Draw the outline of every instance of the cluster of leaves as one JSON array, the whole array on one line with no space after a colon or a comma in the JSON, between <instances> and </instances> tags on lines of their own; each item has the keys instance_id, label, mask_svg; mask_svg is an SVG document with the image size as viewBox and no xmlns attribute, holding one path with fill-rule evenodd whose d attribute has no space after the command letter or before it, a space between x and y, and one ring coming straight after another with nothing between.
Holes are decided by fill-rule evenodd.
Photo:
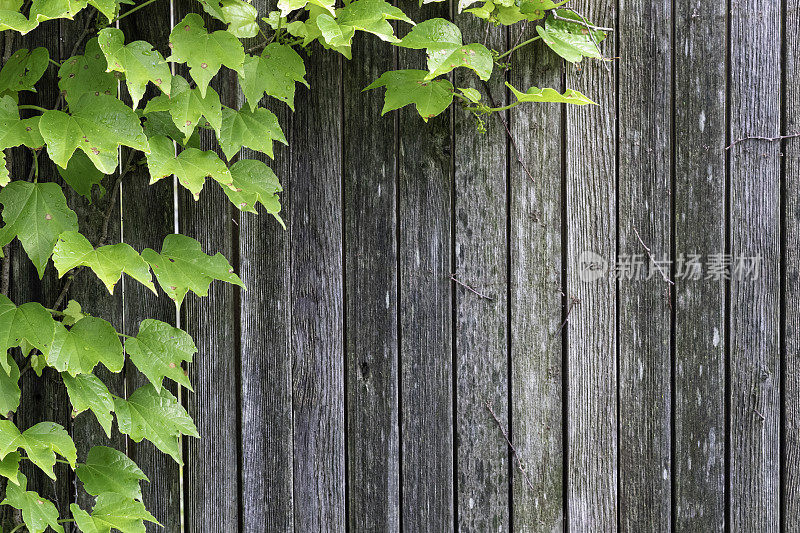
<instances>
[{"instance_id":1,"label":"cluster of leaves","mask_svg":"<svg viewBox=\"0 0 800 533\"><path fill-rule=\"evenodd\" d=\"M293 109L297 84L308 86L302 53L315 43L350 58L355 32L370 33L392 46L425 51L427 70L390 70L364 89L386 88L383 113L413 104L424 121L441 113L456 100L477 117L528 102L593 103L578 91L531 87L524 92L508 85L516 101L500 109L486 105L476 87L453 87L450 73L458 68L471 70L480 81L507 67L502 61L519 48L539 39L569 62L602 57L598 45L606 34L576 13L550 0L477 0L461 0L458 8L498 26L534 21L537 35L505 51L491 50L479 43L465 43L459 27L440 17L417 22L385 0L355 0L337 8L334 0L278 0L277 10L262 15L246 0L199 0L206 17L191 12L169 34L170 57L163 57L150 42L131 40L113 23L156 0L147 0L120 15L120 0L0 0L0 30L25 34L49 19L70 19L90 5L100 13L96 35L86 42L82 52L57 63L44 48L16 50L0 69L0 202L2 206L1 249L17 238L41 278L51 261L60 278L80 268L91 270L111 294L123 273L157 294L156 282L179 309L189 291L205 297L213 280L243 286L224 256L205 254L196 240L177 234L166 237L159 252L148 248L139 252L126 243L93 243L80 232L77 215L68 205L64 189L52 179L39 181L40 157L54 161L64 183L91 202L108 177L124 178L132 166L120 163L120 147L126 147L149 172L151 184L172 175L196 200L211 177L239 210L257 213L260 206L280 223L280 182L268 165L258 159L240 159L242 147L273 157L273 143L287 143L276 115L264 106L266 96ZM51 528L62 533L68 521L84 532L143 532L145 521L156 521L143 505L140 483L148 477L124 454L106 446L94 446L82 463L67 429L47 420L21 431L13 422L21 401L20 376L30 370L40 376L47 366L60 375L75 414L91 412L106 435L111 436L115 418L118 431L139 443L144 438L180 463L180 438L199 436L192 419L164 385L165 378L191 391L186 369L197 350L189 334L159 320L142 320L135 338L121 334L105 319L84 313L79 303L71 299L64 309L49 309L36 302L16 304L0 293L0 475L8 480L4 504L19 510L23 521L14 528L39 533ZM19 465L26 460L53 479L58 461L69 466L96 502L90 512L72 503L71 518L61 518L54 504L30 489ZM114 396L95 372L99 365L113 373L121 372L127 359L150 382L125 397ZM19 92L32 91L53 62L58 68L60 98L52 108L19 104ZM245 103L237 108L224 105L211 83L216 75L235 73ZM5 164L5 149L25 146L32 153L33 169L29 177L12 176ZM200 134L217 141L218 150L201 150ZM260 37L261 42L246 50L242 40ZM396 36L393 23L407 26L403 38ZM143 102L149 85L157 94ZM125 82L125 96L120 98L120 82Z\"/></svg>"}]
</instances>

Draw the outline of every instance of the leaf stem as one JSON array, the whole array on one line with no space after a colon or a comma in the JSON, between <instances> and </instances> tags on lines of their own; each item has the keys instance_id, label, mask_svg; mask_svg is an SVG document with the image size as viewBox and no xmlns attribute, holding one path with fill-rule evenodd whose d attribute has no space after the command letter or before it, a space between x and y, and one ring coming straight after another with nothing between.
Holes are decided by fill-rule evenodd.
<instances>
[{"instance_id":1,"label":"leaf stem","mask_svg":"<svg viewBox=\"0 0 800 533\"><path fill-rule=\"evenodd\" d=\"M76 521L73 519L61 519L57 520L57 522L62 524L67 523L73 523Z\"/></svg>"},{"instance_id":2,"label":"leaf stem","mask_svg":"<svg viewBox=\"0 0 800 533\"><path fill-rule=\"evenodd\" d=\"M15 533L20 530L22 530L20 529L26 526L24 525L26 524L22 523L13 528L9 533Z\"/></svg>"},{"instance_id":3,"label":"leaf stem","mask_svg":"<svg viewBox=\"0 0 800 533\"><path fill-rule=\"evenodd\" d=\"M540 36L536 36L521 43L515 46L509 50L502 54L497 57L498 60L508 56L518 49L537 40L541 38Z\"/></svg>"},{"instance_id":4,"label":"leaf stem","mask_svg":"<svg viewBox=\"0 0 800 533\"><path fill-rule=\"evenodd\" d=\"M18 109L25 110L33 110L43 112L45 112L49 110L40 106L29 104L23 104L25 105L20 105L19 104Z\"/></svg>"},{"instance_id":5,"label":"leaf stem","mask_svg":"<svg viewBox=\"0 0 800 533\"><path fill-rule=\"evenodd\" d=\"M158 0L148 0L143 3L133 8L118 16L109 23L113 24L123 18L157 1Z\"/></svg>"},{"instance_id":6,"label":"leaf stem","mask_svg":"<svg viewBox=\"0 0 800 533\"><path fill-rule=\"evenodd\" d=\"M48 58L49 62L56 66L56 67L60 68L62 65L61 63L54 60L52 58Z\"/></svg>"}]
</instances>

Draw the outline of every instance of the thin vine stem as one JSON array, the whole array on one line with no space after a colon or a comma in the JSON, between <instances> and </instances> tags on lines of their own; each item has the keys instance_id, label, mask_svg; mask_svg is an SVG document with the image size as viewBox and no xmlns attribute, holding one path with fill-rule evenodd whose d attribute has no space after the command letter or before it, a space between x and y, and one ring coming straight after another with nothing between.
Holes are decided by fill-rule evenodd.
<instances>
[{"instance_id":1,"label":"thin vine stem","mask_svg":"<svg viewBox=\"0 0 800 533\"><path fill-rule=\"evenodd\" d=\"M153 3L158 0L147 0L147 1L129 10L122 14L121 14L111 21L111 25L118 21L139 10Z\"/></svg>"},{"instance_id":2,"label":"thin vine stem","mask_svg":"<svg viewBox=\"0 0 800 533\"><path fill-rule=\"evenodd\" d=\"M536 41L542 38L539 36L537 36L522 42L497 57L498 60L502 59L508 56L518 49L523 47L526 45Z\"/></svg>"},{"instance_id":3,"label":"thin vine stem","mask_svg":"<svg viewBox=\"0 0 800 533\"><path fill-rule=\"evenodd\" d=\"M18 108L22 110L33 110L43 112L45 112L49 110L45 108L40 106L29 104L25 104L23 105L19 105Z\"/></svg>"}]
</instances>

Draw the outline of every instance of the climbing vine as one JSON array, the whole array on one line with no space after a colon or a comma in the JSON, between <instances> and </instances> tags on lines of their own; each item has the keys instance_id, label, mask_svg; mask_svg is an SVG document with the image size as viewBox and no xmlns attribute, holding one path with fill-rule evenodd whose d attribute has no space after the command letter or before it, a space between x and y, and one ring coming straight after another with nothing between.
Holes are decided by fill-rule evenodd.
<instances>
[{"instance_id":1,"label":"climbing vine","mask_svg":"<svg viewBox=\"0 0 800 533\"><path fill-rule=\"evenodd\" d=\"M0 203L3 207L0 246L7 253L16 238L41 279L50 262L60 278L69 279L79 269L89 269L112 294L123 273L155 294L164 293L180 308L188 292L205 297L213 280L243 286L222 254L209 255L195 239L178 234L166 236L159 251L108 242L108 213L101 228L82 228L66 200L66 187L90 200L105 191L114 203L118 186L134 167L146 166L152 183L171 176L197 200L212 179L239 210L270 213L282 226L279 179L264 161L240 158L242 147L273 156L273 143L287 143L277 116L263 106L265 95L292 109L298 84L307 86L304 58L316 45L349 58L356 31L369 33L392 46L424 51L427 69L386 71L364 90L385 88L383 113L413 104L423 120L429 120L457 102L483 124L483 117L530 101L591 105L591 100L577 91L507 85L514 100L502 108L485 103L480 82L508 68L509 55L539 39L568 62L603 57L598 46L608 30L593 25L577 12L551 0L461 0L458 8L494 25L534 23L537 35L506 50L493 50L480 43L464 43L458 26L442 18L417 21L385 0L355 0L337 8L335 0L278 0L277 10L263 14L245 0L200 0L197 12L186 15L169 33L170 55L165 58L150 44L120 30L116 21L159 0L148 0L132 7L126 0L0 0L0 25L7 47L15 35L28 33L54 19L71 19L86 9L89 23L73 55L62 62L50 58L47 48L5 50L0 77ZM187 332L155 319L142 320L135 337L121 334L104 318L87 315L76 300L63 301L66 289L50 309L41 302L11 302L6 278L0 298L0 460L0 475L8 481L3 505L18 509L11 531L64 531L64 524L73 523L82 532L144 532L144 521L157 522L144 505L140 483L148 478L126 454L107 446L94 446L81 458L67 429L50 420L21 429L13 421L21 400L20 376L31 371L40 377L47 366L59 373L75 416L89 411L109 438L116 418L117 431L138 443L145 439L181 464L180 439L200 437L192 420L176 397L164 386L166 379L192 391L185 369L198 350ZM73 503L66 517L36 490L19 470L25 460L55 480L57 470L71 469L95 503L90 510ZM121 373L127 359L149 382L121 397L113 394L95 372L101 366L113 373ZM19 104L19 93L33 91L48 68L57 68L59 96L53 107ZM211 80L234 71L245 102L240 108L223 106ZM24 146L32 159L29 176L11 175L5 163L6 150ZM455 88L448 74L456 68L471 69L476 83ZM45 157L55 163L62 182L39 174ZM219 151L200 149L200 131L216 137ZM89 229L101 236L95 243L80 232Z\"/></svg>"}]
</instances>

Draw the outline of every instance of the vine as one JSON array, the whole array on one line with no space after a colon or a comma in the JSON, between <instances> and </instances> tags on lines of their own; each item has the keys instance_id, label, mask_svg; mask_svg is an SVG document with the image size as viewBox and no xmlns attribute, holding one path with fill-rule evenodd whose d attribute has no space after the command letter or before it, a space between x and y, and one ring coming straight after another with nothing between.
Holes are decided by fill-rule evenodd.
<instances>
[{"instance_id":1,"label":"vine","mask_svg":"<svg viewBox=\"0 0 800 533\"><path fill-rule=\"evenodd\" d=\"M171 176L197 200L211 178L239 210L257 213L260 208L282 224L279 179L264 161L239 158L242 147L273 156L273 143L287 143L276 115L262 105L265 94L293 109L297 84L308 86L303 56L313 44L350 58L354 33L367 32L392 46L424 51L428 68L387 71L363 90L385 88L383 114L412 104L425 122L458 102L482 126L484 118L528 102L593 104L578 91L531 87L523 91L506 83L515 100L498 107L476 87L505 69L512 54L538 39L569 62L603 57L598 46L609 30L592 24L577 12L549 0L461 0L458 8L494 25L535 24L537 35L505 50L493 50L480 43L465 43L458 26L440 17L416 22L400 9L383 0L355 0L337 8L335 0L279 0L275 11L263 14L245 0L199 0L205 14L188 13L169 33L170 56L164 58L150 42L131 40L115 23L159 0L147 0L121 13L121 0L0 0L0 28L6 36L0 78L0 203L3 207L0 246L4 255L0 318L0 445L0 475L8 481L3 505L18 510L11 531L64 531L64 524L73 523L81 532L143 532L145 521L157 522L144 505L140 483L148 478L130 458L108 446L94 446L80 463L75 443L62 425L46 420L21 430L13 421L21 400L20 375L32 370L40 377L47 366L59 373L75 415L90 411L109 438L116 418L117 430L135 442L147 440L181 464L180 439L200 437L190 416L164 385L164 379L192 391L185 369L198 350L187 332L153 318L141 321L136 337L120 333L105 319L87 314L74 299L62 308L72 277L78 269L91 270L111 294L123 274L159 295L159 288L180 308L188 292L205 297L213 280L244 286L222 254L208 255L196 240L179 234L167 235L159 250L137 250L125 243L107 243L109 223L120 185L135 168L145 164L152 183ZM50 309L40 302L13 303L8 296L9 244L16 238L41 278L50 262L66 283ZM56 480L55 467L71 469L95 502L90 511L72 503L69 517L62 517L54 504L39 495L19 469L25 460ZM14 34L25 34L54 19L72 19L86 8L92 11L69 59L56 62L45 48L13 50ZM109 181L112 193L94 244L81 231L76 213L68 206L64 186L89 199ZM101 365L114 374L121 372L127 359L149 382L125 397L114 396L94 371ZM33 90L51 65L58 69L60 97L53 107L19 104L19 93ZM239 108L223 106L211 80L227 70L235 72L246 104ZM5 164L6 149L25 146L31 153L31 173L26 179L11 175ZM43 156L54 162L65 185L39 178ZM472 70L476 84L455 88L448 76L456 68ZM220 150L200 150L200 131L213 132ZM119 147L130 148L128 159L120 165ZM396 36L392 22L405 27L402 39ZM157 96L144 98L149 85L157 87ZM126 97L118 96L119 81L126 83ZM259 39L246 50L242 39ZM189 75L173 74L178 64Z\"/></svg>"}]
</instances>

